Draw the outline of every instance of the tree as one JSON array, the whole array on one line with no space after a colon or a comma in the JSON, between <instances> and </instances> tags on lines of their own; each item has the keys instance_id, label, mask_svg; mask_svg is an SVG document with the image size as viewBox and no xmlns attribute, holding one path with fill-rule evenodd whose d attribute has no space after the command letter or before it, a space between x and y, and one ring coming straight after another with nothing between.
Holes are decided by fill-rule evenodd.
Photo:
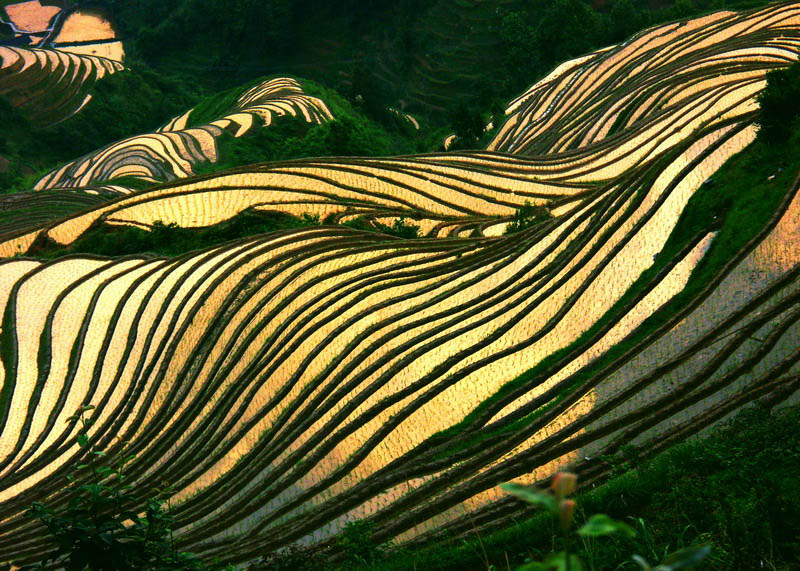
<instances>
[{"instance_id":1,"label":"tree","mask_svg":"<svg viewBox=\"0 0 800 571\"><path fill-rule=\"evenodd\" d=\"M500 28L499 36L502 42L503 58L505 65L505 69L503 81L507 82L512 90L529 83L531 79L540 74L539 40L536 28L528 11L512 11L504 16Z\"/></svg>"},{"instance_id":2,"label":"tree","mask_svg":"<svg viewBox=\"0 0 800 571\"><path fill-rule=\"evenodd\" d=\"M610 33L609 42L616 43L623 41L634 33L646 27L649 22L649 12L641 11L636 8L631 0L615 0L610 11Z\"/></svg>"},{"instance_id":3,"label":"tree","mask_svg":"<svg viewBox=\"0 0 800 571\"><path fill-rule=\"evenodd\" d=\"M800 67L800 63L795 63L786 69L773 71L767 74L767 86L759 97L760 108L759 129L759 135L769 144L778 145L787 143L800 116Z\"/></svg>"},{"instance_id":4,"label":"tree","mask_svg":"<svg viewBox=\"0 0 800 571\"><path fill-rule=\"evenodd\" d=\"M450 147L450 150L464 149L469 148L475 148L484 130L484 123L479 110L473 107L468 107L465 103L461 102L450 114L450 121L457 138Z\"/></svg>"},{"instance_id":5,"label":"tree","mask_svg":"<svg viewBox=\"0 0 800 571\"><path fill-rule=\"evenodd\" d=\"M555 0L551 6L547 9L539 25L538 31L539 49L545 67L552 67L561 61L589 52L601 43L602 33L602 28L599 16L589 5L579 0Z\"/></svg>"}]
</instances>

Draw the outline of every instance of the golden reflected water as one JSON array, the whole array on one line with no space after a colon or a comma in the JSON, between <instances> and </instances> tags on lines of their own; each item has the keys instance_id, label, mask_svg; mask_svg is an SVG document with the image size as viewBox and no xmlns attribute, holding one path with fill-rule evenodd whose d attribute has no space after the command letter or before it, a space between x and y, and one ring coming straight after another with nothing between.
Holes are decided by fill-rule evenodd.
<instances>
[{"instance_id":1,"label":"golden reflected water","mask_svg":"<svg viewBox=\"0 0 800 571\"><path fill-rule=\"evenodd\" d=\"M430 437L457 426L535 366L583 337L651 269L694 193L726 160L748 145L756 135L748 114L753 111L764 73L785 62L773 47L764 48L763 38L782 35L787 27L800 28L800 4L775 6L745 18L726 11L683 25L671 24L564 64L509 106L512 115L491 146L505 153L473 152L408 158L317 159L249 168L130 195L1 244L6 254L28 246L39 231L65 245L104 215L110 223L145 226L159 220L186 226L209 225L249 208L350 216L365 211L383 224L414 211L430 227L445 220L460 237L472 233L461 222L482 219L489 239L394 241L324 225L292 232L261 236L170 259L98 260L80 256L39 267L38 262L17 258L0 270L0 304L14 308L3 323L18 327L12 343L18 363L11 406L23 411L35 396L41 399L38 409L13 417L4 432L0 456L32 453L23 464L33 462L55 438L46 422L61 396L68 402L58 419L89 394L90 382L65 383L71 367L91 381L94 399L109 398L99 415L107 421L117 405L131 404L114 430L140 449L141 482L170 468L184 470L175 498L188 514L179 529L188 544L222 557L239 548L255 553L277 536L319 542L362 516L404 517L392 510L398 502L443 477L454 477L419 505L454 498L399 536L404 540L471 513L503 497L496 487L500 473L532 484L599 451L627 427L578 445L577 440L619 418L661 402L720 356L739 323L715 334L713 328L800 264L800 198L796 198L768 235L723 277L715 290L637 353L595 379L592 366L683 290L716 238L713 231L653 278L646 293L581 349L504 400L465 432L457 432L430 462L456 457L452 450L478 434L480 465L459 473L472 458L461 458L427 472L406 455L424 444L435 448L439 441ZM302 115L308 121L330 120L327 108L296 91L289 78L271 86L285 96L273 98L264 83L245 92L231 112L204 128L242 133L282 115ZM627 64L652 81L665 81L663 113L634 112L621 137L612 138L610 125L620 115L616 107L591 107ZM714 410L733 391L759 379L759 375L796 349L795 329L731 388L723 387L628 438L666 435L674 427ZM187 131L191 113L178 116L157 132L117 146L169 155L177 170L192 162L175 150L176 131ZM763 65L756 71L715 77L703 61L706 44L680 41L707 27L719 43L735 37L720 61ZM514 211L526 201L558 205L548 225L511 237L498 236ZM591 381L565 387L573 392L558 415L514 428L515 421L559 402L560 396L530 409L547 392L582 371ZM6 500L43 483L77 448L63 449L47 467L0 494ZM756 353L758 345L747 341L725 358L722 373ZM694 79L671 84L670 62L685 61ZM400 475L379 493L362 484L391 470ZM549 144L550 151L513 158L509 153ZM225 485L225 500L203 498L215 484ZM553 437L552 456L527 456ZM343 514L335 506L350 493L356 507ZM77 163L75 178L88 174L96 163ZM785 51L796 59L800 43L787 40ZM459 487L477 483L469 495L456 495ZM286 514L259 528L273 514L287 506ZM775 319L762 326L767 333L780 330ZM660 370L669 359L681 360L672 371ZM575 140L589 146L561 152ZM44 182L61 178L71 167L64 167ZM578 424L595 412L605 411L585 426ZM113 154L110 147L94 155L97 160Z\"/></svg>"},{"instance_id":2,"label":"golden reflected water","mask_svg":"<svg viewBox=\"0 0 800 571\"><path fill-rule=\"evenodd\" d=\"M43 6L39 0L30 0L22 2L5 5L5 11L10 21L21 31L33 32L45 30L54 18L61 10L58 6Z\"/></svg>"},{"instance_id":3,"label":"golden reflected water","mask_svg":"<svg viewBox=\"0 0 800 571\"><path fill-rule=\"evenodd\" d=\"M88 9L79 9L67 14L57 35L52 41L52 46L62 51L83 55L95 56L121 62L125 55L123 43L115 39L116 33L110 21L99 11ZM60 7L41 4L39 0L29 0L29 1L6 5L5 10L10 22L22 32L37 33L39 34L30 38L34 46L41 44L43 33L56 24L56 18L62 11Z\"/></svg>"}]
</instances>

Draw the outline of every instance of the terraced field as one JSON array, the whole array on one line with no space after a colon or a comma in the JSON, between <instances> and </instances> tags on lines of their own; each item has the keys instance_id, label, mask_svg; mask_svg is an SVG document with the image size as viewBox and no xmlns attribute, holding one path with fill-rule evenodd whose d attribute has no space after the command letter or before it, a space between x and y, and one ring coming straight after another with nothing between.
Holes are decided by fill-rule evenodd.
<instances>
[{"instance_id":1,"label":"terraced field","mask_svg":"<svg viewBox=\"0 0 800 571\"><path fill-rule=\"evenodd\" d=\"M35 184L35 190L62 188L79 188L106 183L118 178L128 177L151 183L162 182L188 177L194 174L193 168L198 164L218 161L216 138L226 131L239 138L257 124L268 126L277 117L286 115L301 116L309 123L320 123L333 118L323 100L305 94L295 80L288 78L278 78L262 82L245 91L224 110L219 117L204 124L195 125L195 108L176 118L153 133L134 136L111 144L77 159L46 175ZM121 193L130 190L120 186Z\"/></svg>"},{"instance_id":2,"label":"terraced field","mask_svg":"<svg viewBox=\"0 0 800 571\"><path fill-rule=\"evenodd\" d=\"M595 459L632 443L653 452L690 435L758 398L780 402L800 389L800 178L794 179L773 215L720 265L708 262L726 229L722 212L708 212L703 229L685 237L675 235L691 199L707 179L755 138L756 97L765 84L765 73L799 59L800 3L784 3L746 14L724 13L647 30L629 41L566 63L510 104L507 121L487 151L390 158L325 158L266 164L175 182L120 196L55 222L11 229L0 237L0 307L4 308L0 351L4 376L0 407L0 560L35 560L45 549L39 528L22 514L32 501L65 504L64 476L81 456L75 423L64 422L81 403L96 405L90 439L112 458L135 453L129 478L142 499L163 480L173 485L176 527L183 548L230 562L245 562L293 542L325 544L349 521L365 518L374 524L374 540L420 541L506 522L523 508L495 487L505 481L538 482L567 464L589 483L607 475L609 466ZM338 222L359 216L386 224L401 217L417 221L427 237L411 241L330 224L248 238L172 258L71 256L49 263L22 256L37 240L69 245L96 222L147 227L158 221L191 227L215 224L249 208L315 214ZM516 234L502 235L516 210L527 202L547 207L553 218ZM221 128L243 129L248 120L230 114ZM183 132L186 116L170 123L160 135Z\"/></svg>"},{"instance_id":3,"label":"terraced field","mask_svg":"<svg viewBox=\"0 0 800 571\"><path fill-rule=\"evenodd\" d=\"M21 46L44 48L85 55L91 55L122 62L125 52L122 42L117 39L115 30L103 13L91 8L81 8L79 3L46 2L42 4L41 0L24 0L19 2L4 2L0 7L0 21L14 32L14 38L9 44Z\"/></svg>"},{"instance_id":4,"label":"terraced field","mask_svg":"<svg viewBox=\"0 0 800 571\"><path fill-rule=\"evenodd\" d=\"M0 94L6 97L12 105L18 108L36 125L49 125L63 120L77 112L91 100L90 90L95 83L104 76L123 69L122 63L97 56L68 53L58 50L4 46L0 46Z\"/></svg>"},{"instance_id":5,"label":"terraced field","mask_svg":"<svg viewBox=\"0 0 800 571\"><path fill-rule=\"evenodd\" d=\"M0 94L21 110L35 126L46 126L63 121L83 108L91 99L90 91L96 82L106 75L123 69L124 50L109 22L99 14L70 6L65 9L50 5L43 5L37 0L29 0L0 6L0 22L16 32L14 40L5 45L0 44Z\"/></svg>"}]
</instances>

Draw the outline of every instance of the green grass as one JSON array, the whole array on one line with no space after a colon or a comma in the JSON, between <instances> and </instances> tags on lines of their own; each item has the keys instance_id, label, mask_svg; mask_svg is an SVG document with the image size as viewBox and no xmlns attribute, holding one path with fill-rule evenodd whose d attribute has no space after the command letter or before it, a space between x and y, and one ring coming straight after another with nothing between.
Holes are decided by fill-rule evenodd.
<instances>
[{"instance_id":1,"label":"green grass","mask_svg":"<svg viewBox=\"0 0 800 571\"><path fill-rule=\"evenodd\" d=\"M187 127L194 127L204 125L219 119L230 112L244 92L270 78L266 77L254 80L247 83L215 94L203 100L192 109L187 122Z\"/></svg>"},{"instance_id":2,"label":"green grass","mask_svg":"<svg viewBox=\"0 0 800 571\"><path fill-rule=\"evenodd\" d=\"M39 178L62 165L108 144L137 134L151 132L170 119L190 108L202 98L203 92L184 78L166 73L157 73L134 62L129 62L130 69L106 76L92 88L92 100L81 112L57 124L46 127L36 127L3 96L0 96L0 122L4 127L0 132L0 155L11 161L8 170L0 173L0 194L30 190Z\"/></svg>"},{"instance_id":3,"label":"green grass","mask_svg":"<svg viewBox=\"0 0 800 571\"><path fill-rule=\"evenodd\" d=\"M392 235L406 239L415 239L420 237L420 228L401 217L395 220L392 226L387 225L377 222L373 225L367 220L360 217L341 224L358 230L377 232Z\"/></svg>"},{"instance_id":4,"label":"green grass","mask_svg":"<svg viewBox=\"0 0 800 571\"><path fill-rule=\"evenodd\" d=\"M278 117L268 126L255 127L242 137L237 138L227 132L218 137L219 161L215 163L208 162L196 166L195 171L204 175L242 166L266 162L315 157L338 156L386 156L430 152L437 149L441 142L440 131L432 132L424 127L417 132L409 123L389 112L379 121L371 117L356 104L350 102L335 91L311 81L301 80L304 92L324 100L335 119L319 124L308 123L301 117ZM224 93L201 104L204 120L211 120L212 113L220 113L212 118L218 118L245 87ZM190 122L195 122L195 116L193 111Z\"/></svg>"},{"instance_id":5,"label":"green grass","mask_svg":"<svg viewBox=\"0 0 800 571\"><path fill-rule=\"evenodd\" d=\"M637 553L653 563L662 559L665 553L694 544L711 544L714 549L701 568L718 569L796 568L800 563L800 496L796 495L797 475L800 471L800 408L794 407L777 415L755 406L741 413L727 426L717 429L708 436L682 443L632 469L625 469L624 459L618 459L621 474L598 488L580 493L577 498L582 517L602 512L633 525L639 533L637 539L606 539L581 547L584 560L593 560L595 569L614 569ZM554 529L550 518L543 514L537 514L479 539L445 541L416 551L398 550L371 568L385 571L407 569L486 569L485 559L500 569L512 568L529 558L538 560L553 548Z\"/></svg>"}]
</instances>

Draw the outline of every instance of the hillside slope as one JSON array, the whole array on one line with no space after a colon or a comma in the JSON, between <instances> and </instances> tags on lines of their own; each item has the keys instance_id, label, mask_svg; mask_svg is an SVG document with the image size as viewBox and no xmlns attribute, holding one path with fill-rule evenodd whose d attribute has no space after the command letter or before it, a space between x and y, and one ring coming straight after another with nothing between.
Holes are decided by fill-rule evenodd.
<instances>
[{"instance_id":1,"label":"hillside slope","mask_svg":"<svg viewBox=\"0 0 800 571\"><path fill-rule=\"evenodd\" d=\"M768 71L785 67L800 57L800 2L741 13L724 12L649 29L620 44L565 63L509 105L507 121L487 150L387 158L323 158L262 164L173 182L120 196L66 218L5 234L0 245L0 306L3 310L0 356L4 373L0 413L0 560L34 561L46 550L38 527L22 513L34 499L64 505L63 475L82 455L74 422L64 422L80 404L95 404L90 439L111 458L135 453L127 474L141 498L164 480L172 484L177 537L184 548L227 562L246 562L294 542L323 546L349 521L367 519L375 541L424 539L441 531L505 522L522 508L495 488L503 481L538 482L566 464L587 480L603 477L608 467L592 459L632 443L656 449L692 434L765 394L782 401L799 388L800 182L795 169L774 178L776 187L743 229L734 216L747 202L702 202L708 179L756 138L757 99ZM23 256L39 243L71 244L96 223L152 228L158 222L198 228L227 220L248 209L315 215L335 221L360 216L386 223L411 217L429 237L409 240L327 224L215 244L171 259L137 254L120 258L74 255L48 262ZM502 232L525 202L546 206L553 218L511 236Z\"/></svg>"},{"instance_id":2,"label":"hillside slope","mask_svg":"<svg viewBox=\"0 0 800 571\"><path fill-rule=\"evenodd\" d=\"M114 143L65 165L43 177L34 185L34 190L62 188L76 188L113 183L115 179L129 177L144 183L166 182L193 175L197 164L218 161L217 137L228 131L238 139L254 126L269 126L275 117L286 115L303 117L309 123L320 123L333 118L325 103L319 99L306 95L295 80L288 78L276 78L268 81L259 82L248 89L242 89L213 112L193 109L173 119L153 133L139 135ZM125 187L116 186L118 192L128 192Z\"/></svg>"}]
</instances>

